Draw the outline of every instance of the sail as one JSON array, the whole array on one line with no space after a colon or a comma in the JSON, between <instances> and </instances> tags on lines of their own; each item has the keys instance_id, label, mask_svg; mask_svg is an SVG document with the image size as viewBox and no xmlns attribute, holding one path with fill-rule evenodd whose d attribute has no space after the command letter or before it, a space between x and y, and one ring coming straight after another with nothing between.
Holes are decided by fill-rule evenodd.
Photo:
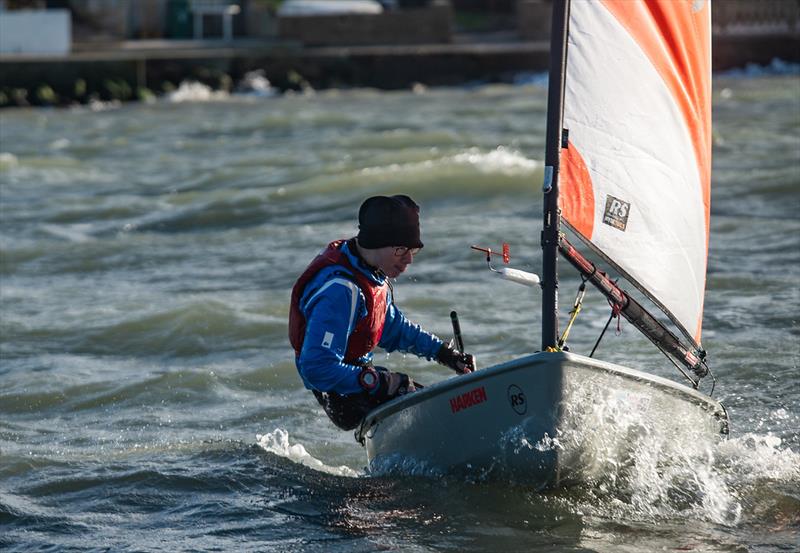
<instances>
[{"instance_id":1,"label":"sail","mask_svg":"<svg viewBox=\"0 0 800 553\"><path fill-rule=\"evenodd\" d=\"M695 346L700 344L709 233L711 152L710 2L706 0L573 0L570 5L562 127L567 131L567 147L560 152L559 208L567 225L655 303L669 316Z\"/></svg>"}]
</instances>

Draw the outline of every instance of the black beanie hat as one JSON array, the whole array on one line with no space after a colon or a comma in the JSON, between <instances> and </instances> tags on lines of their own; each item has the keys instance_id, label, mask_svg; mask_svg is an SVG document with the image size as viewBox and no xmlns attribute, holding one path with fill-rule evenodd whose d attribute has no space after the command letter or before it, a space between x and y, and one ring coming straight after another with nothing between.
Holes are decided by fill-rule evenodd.
<instances>
[{"instance_id":1,"label":"black beanie hat","mask_svg":"<svg viewBox=\"0 0 800 553\"><path fill-rule=\"evenodd\" d=\"M390 197L384 196L374 196L365 200L360 207L358 216L359 226L358 242L361 247L368 249L375 249L390 246L403 246L411 248L422 248L423 244L420 239L419 216L419 206L409 197L405 195L395 195Z\"/></svg>"}]
</instances>

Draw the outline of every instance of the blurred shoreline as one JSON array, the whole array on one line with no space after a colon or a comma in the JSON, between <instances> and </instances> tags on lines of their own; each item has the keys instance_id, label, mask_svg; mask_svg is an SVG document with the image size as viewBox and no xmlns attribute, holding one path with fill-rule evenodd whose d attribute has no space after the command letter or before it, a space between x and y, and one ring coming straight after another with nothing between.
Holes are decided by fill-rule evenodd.
<instances>
[{"instance_id":1,"label":"blurred shoreline","mask_svg":"<svg viewBox=\"0 0 800 553\"><path fill-rule=\"evenodd\" d=\"M215 91L230 92L247 85L247 76L256 73L267 81L271 95L294 91L365 87L388 90L412 88L416 86L456 86L479 82L513 82L518 74L547 72L549 60L549 42L529 41L500 33L492 35L456 34L450 44L427 44L330 46L307 46L291 41L240 39L225 42L220 40L142 40L100 43L76 43L72 52L65 55L21 54L0 54L0 107L63 106L101 101L146 101L174 91L186 82L198 82ZM750 64L767 65L776 59L794 63L800 62L800 34L779 29L772 32L747 32L715 34L712 52L712 64L715 71L742 68Z\"/></svg>"}]
</instances>

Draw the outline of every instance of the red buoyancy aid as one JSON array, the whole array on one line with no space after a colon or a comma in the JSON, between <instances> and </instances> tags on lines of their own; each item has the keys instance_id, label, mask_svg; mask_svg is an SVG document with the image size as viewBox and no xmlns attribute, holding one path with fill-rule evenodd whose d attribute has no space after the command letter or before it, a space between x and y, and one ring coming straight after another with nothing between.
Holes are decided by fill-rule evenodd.
<instances>
[{"instance_id":1,"label":"red buoyancy aid","mask_svg":"<svg viewBox=\"0 0 800 553\"><path fill-rule=\"evenodd\" d=\"M374 349L382 335L387 307L387 281L379 285L372 281L359 270L353 267L345 253L341 250L344 240L339 240L331 243L314 259L297 280L292 290L289 320L289 339L297 357L300 355L305 335L306 321L300 309L300 300L306 286L321 269L334 265L343 266L350 274L362 292L366 302L367 315L356 323L349 339L344 359L345 363L353 363Z\"/></svg>"}]
</instances>

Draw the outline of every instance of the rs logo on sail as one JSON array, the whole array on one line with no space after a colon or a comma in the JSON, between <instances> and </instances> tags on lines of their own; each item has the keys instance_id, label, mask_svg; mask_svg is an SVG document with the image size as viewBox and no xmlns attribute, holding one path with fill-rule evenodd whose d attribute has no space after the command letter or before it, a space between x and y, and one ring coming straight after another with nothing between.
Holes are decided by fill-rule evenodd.
<instances>
[{"instance_id":1,"label":"rs logo on sail","mask_svg":"<svg viewBox=\"0 0 800 553\"><path fill-rule=\"evenodd\" d=\"M487 400L487 396L484 386L480 387L450 399L451 412L454 413L474 406L484 402Z\"/></svg>"},{"instance_id":2,"label":"rs logo on sail","mask_svg":"<svg viewBox=\"0 0 800 553\"><path fill-rule=\"evenodd\" d=\"M622 231L625 231L630 210L630 203L624 201L608 194L606 201L603 220L604 223L609 225Z\"/></svg>"}]
</instances>

